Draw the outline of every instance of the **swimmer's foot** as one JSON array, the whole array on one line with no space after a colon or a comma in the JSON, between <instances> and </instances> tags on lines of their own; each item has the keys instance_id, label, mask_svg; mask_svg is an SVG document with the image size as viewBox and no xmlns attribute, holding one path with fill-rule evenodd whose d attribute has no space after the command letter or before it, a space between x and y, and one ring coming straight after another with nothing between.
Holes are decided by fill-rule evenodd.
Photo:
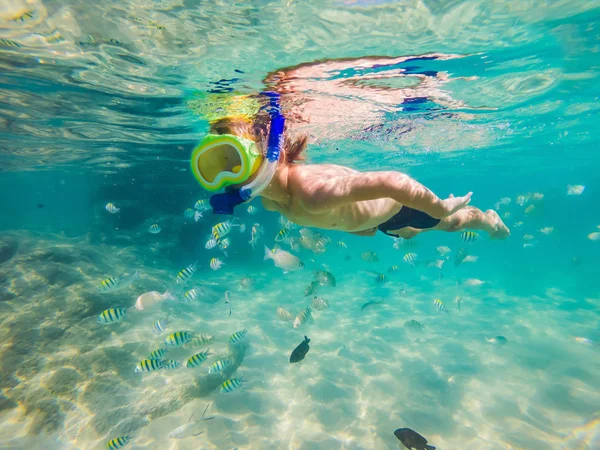
<instances>
[{"instance_id":1,"label":"swimmer's foot","mask_svg":"<svg viewBox=\"0 0 600 450\"><path fill-rule=\"evenodd\" d=\"M491 239L506 239L510 235L510 231L503 222L497 212L493 210L487 210L485 213L488 219L489 230L487 230L489 234Z\"/></svg>"},{"instance_id":2,"label":"swimmer's foot","mask_svg":"<svg viewBox=\"0 0 600 450\"><path fill-rule=\"evenodd\" d=\"M453 214L466 206L470 203L471 195L472 197L472 192L469 192L468 194L462 197L455 197L451 194L449 198L443 200L442 204L445 211L445 217L449 216Z\"/></svg>"}]
</instances>

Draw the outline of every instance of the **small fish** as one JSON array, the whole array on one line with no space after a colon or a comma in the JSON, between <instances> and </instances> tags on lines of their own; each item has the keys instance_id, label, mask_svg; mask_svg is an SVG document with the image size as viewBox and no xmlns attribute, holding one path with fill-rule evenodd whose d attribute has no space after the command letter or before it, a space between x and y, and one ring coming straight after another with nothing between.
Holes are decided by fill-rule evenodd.
<instances>
[{"instance_id":1,"label":"small fish","mask_svg":"<svg viewBox=\"0 0 600 450\"><path fill-rule=\"evenodd\" d=\"M33 18L34 16L34 12L33 10L29 10L18 14L18 15L9 19L10 21L19 22L24 22L29 20Z\"/></svg>"},{"instance_id":2,"label":"small fish","mask_svg":"<svg viewBox=\"0 0 600 450\"><path fill-rule=\"evenodd\" d=\"M403 248L411 248L415 246L415 241L412 239L406 239L398 237L399 238L394 238L393 248L399 250Z\"/></svg>"},{"instance_id":3,"label":"small fish","mask_svg":"<svg viewBox=\"0 0 600 450\"><path fill-rule=\"evenodd\" d=\"M107 203L105 206L105 208L109 213L114 214L118 213L120 210L120 208L118 208L112 203Z\"/></svg>"},{"instance_id":4,"label":"small fish","mask_svg":"<svg viewBox=\"0 0 600 450\"><path fill-rule=\"evenodd\" d=\"M191 208L186 208L184 212L184 217L189 219L194 217L195 211Z\"/></svg>"},{"instance_id":5,"label":"small fish","mask_svg":"<svg viewBox=\"0 0 600 450\"><path fill-rule=\"evenodd\" d=\"M204 411L200 420L191 422L191 420L195 413L190 416L187 423L177 428L170 433L168 437L175 439L181 439L200 435L203 431L198 431L197 427L202 421L206 421L214 419L214 417L209 417L205 419L205 415L212 402L209 402L206 407Z\"/></svg>"},{"instance_id":6,"label":"small fish","mask_svg":"<svg viewBox=\"0 0 600 450\"><path fill-rule=\"evenodd\" d=\"M409 320L404 322L404 326L405 328L414 329L423 329L423 325L419 322L415 320Z\"/></svg>"},{"instance_id":7,"label":"small fish","mask_svg":"<svg viewBox=\"0 0 600 450\"><path fill-rule=\"evenodd\" d=\"M258 212L258 208L252 205L251 205L247 207L247 212L252 215L256 214Z\"/></svg>"},{"instance_id":8,"label":"small fish","mask_svg":"<svg viewBox=\"0 0 600 450\"><path fill-rule=\"evenodd\" d=\"M195 368L201 365L207 358L210 353L210 350L205 350L205 351L195 354L188 359L186 363L186 367L189 368Z\"/></svg>"},{"instance_id":9,"label":"small fish","mask_svg":"<svg viewBox=\"0 0 600 450\"><path fill-rule=\"evenodd\" d=\"M22 46L22 44L21 44L16 41L8 39L0 39L0 45L5 47L16 48L21 48Z\"/></svg>"},{"instance_id":10,"label":"small fish","mask_svg":"<svg viewBox=\"0 0 600 450\"><path fill-rule=\"evenodd\" d=\"M290 356L290 363L295 363L303 360L310 348L309 345L310 339L306 336L304 336L304 340L293 350Z\"/></svg>"},{"instance_id":11,"label":"small fish","mask_svg":"<svg viewBox=\"0 0 600 450\"><path fill-rule=\"evenodd\" d=\"M136 373L147 372L152 372L163 368L163 363L155 359L144 359L136 366L135 371Z\"/></svg>"},{"instance_id":12,"label":"small fish","mask_svg":"<svg viewBox=\"0 0 600 450\"><path fill-rule=\"evenodd\" d=\"M216 374L221 372L230 365L231 361L229 358L224 359L218 360L211 365L208 370L208 374Z\"/></svg>"},{"instance_id":13,"label":"small fish","mask_svg":"<svg viewBox=\"0 0 600 450\"><path fill-rule=\"evenodd\" d=\"M161 362L163 363L163 368L168 369L177 369L181 367L182 367L182 365L179 361L173 360L165 360Z\"/></svg>"},{"instance_id":14,"label":"small fish","mask_svg":"<svg viewBox=\"0 0 600 450\"><path fill-rule=\"evenodd\" d=\"M513 225L514 228L517 228L522 226L524 224L522 223L524 222L521 221L517 222L514 224Z\"/></svg>"},{"instance_id":15,"label":"small fish","mask_svg":"<svg viewBox=\"0 0 600 450\"><path fill-rule=\"evenodd\" d=\"M455 303L457 304L457 308L460 312L461 308L462 300L460 296L456 296L455 299Z\"/></svg>"},{"instance_id":16,"label":"small fish","mask_svg":"<svg viewBox=\"0 0 600 450\"><path fill-rule=\"evenodd\" d=\"M600 232L594 232L589 234L588 234L587 238L593 241L599 241L600 239Z\"/></svg>"},{"instance_id":17,"label":"small fish","mask_svg":"<svg viewBox=\"0 0 600 450\"><path fill-rule=\"evenodd\" d=\"M140 277L137 271L132 275L128 277L123 275L116 277L110 277L105 279L100 283L99 290L103 292L111 292L116 291L128 286L135 280Z\"/></svg>"},{"instance_id":18,"label":"small fish","mask_svg":"<svg viewBox=\"0 0 600 450\"><path fill-rule=\"evenodd\" d=\"M106 445L106 448L110 450L117 450L124 447L126 445L130 442L130 437L128 436L121 436L123 437L119 437L109 440Z\"/></svg>"},{"instance_id":19,"label":"small fish","mask_svg":"<svg viewBox=\"0 0 600 450\"><path fill-rule=\"evenodd\" d=\"M286 228L281 228L283 229L280 229L275 238L276 243L277 242L281 242L285 241L288 237L290 233L290 229Z\"/></svg>"},{"instance_id":20,"label":"small fish","mask_svg":"<svg viewBox=\"0 0 600 450\"><path fill-rule=\"evenodd\" d=\"M152 330L155 335L158 335L162 333L166 330L168 323L169 323L168 318L164 319L159 319L154 322Z\"/></svg>"},{"instance_id":21,"label":"small fish","mask_svg":"<svg viewBox=\"0 0 600 450\"><path fill-rule=\"evenodd\" d=\"M380 260L375 252L363 252L361 255L361 259L367 262L377 262Z\"/></svg>"},{"instance_id":22,"label":"small fish","mask_svg":"<svg viewBox=\"0 0 600 450\"><path fill-rule=\"evenodd\" d=\"M378 272L365 270L364 272L373 278L376 283L382 284L386 282L387 281L387 277L383 274Z\"/></svg>"},{"instance_id":23,"label":"small fish","mask_svg":"<svg viewBox=\"0 0 600 450\"><path fill-rule=\"evenodd\" d=\"M167 336L165 340L165 344L171 346L181 346L191 341L193 336L190 332L184 331L178 331L171 334Z\"/></svg>"},{"instance_id":24,"label":"small fish","mask_svg":"<svg viewBox=\"0 0 600 450\"><path fill-rule=\"evenodd\" d=\"M311 306L308 306L300 312L296 317L294 321L294 328L297 328L301 326L307 322L312 320L311 310Z\"/></svg>"},{"instance_id":25,"label":"small fish","mask_svg":"<svg viewBox=\"0 0 600 450\"><path fill-rule=\"evenodd\" d=\"M279 223L283 228L290 229L290 230L296 228L296 224L295 224L291 221L286 219L284 216L280 216L279 221Z\"/></svg>"},{"instance_id":26,"label":"small fish","mask_svg":"<svg viewBox=\"0 0 600 450\"><path fill-rule=\"evenodd\" d=\"M157 234L161 232L161 228L158 224L154 224L149 227L149 232L152 234Z\"/></svg>"},{"instance_id":27,"label":"small fish","mask_svg":"<svg viewBox=\"0 0 600 450\"><path fill-rule=\"evenodd\" d=\"M327 271L319 270L315 272L315 278L319 283L320 285L324 286L328 286L335 287L336 285L336 280L334 276L334 275Z\"/></svg>"},{"instance_id":28,"label":"small fish","mask_svg":"<svg viewBox=\"0 0 600 450\"><path fill-rule=\"evenodd\" d=\"M203 217L203 216L202 212L198 211L195 211L194 214L194 220L195 222L199 222Z\"/></svg>"},{"instance_id":29,"label":"small fish","mask_svg":"<svg viewBox=\"0 0 600 450\"><path fill-rule=\"evenodd\" d=\"M524 234L523 237L523 239L527 241L531 241L533 238L534 237L530 234Z\"/></svg>"},{"instance_id":30,"label":"small fish","mask_svg":"<svg viewBox=\"0 0 600 450\"><path fill-rule=\"evenodd\" d=\"M501 198L495 205L495 209L498 210L499 210L501 206L507 205L511 203L511 199L507 197L503 198Z\"/></svg>"},{"instance_id":31,"label":"small fish","mask_svg":"<svg viewBox=\"0 0 600 450\"><path fill-rule=\"evenodd\" d=\"M258 223L256 223L252 226L251 231L251 239L249 242L253 248L254 248L259 239L263 233L263 231L262 226Z\"/></svg>"},{"instance_id":32,"label":"small fish","mask_svg":"<svg viewBox=\"0 0 600 450\"><path fill-rule=\"evenodd\" d=\"M451 250L449 247L445 246L438 246L437 249L438 253L442 256L443 256L451 252Z\"/></svg>"},{"instance_id":33,"label":"small fish","mask_svg":"<svg viewBox=\"0 0 600 450\"><path fill-rule=\"evenodd\" d=\"M198 297L199 293L198 289L194 288L185 292L183 296L184 300L186 303L194 300Z\"/></svg>"},{"instance_id":34,"label":"small fish","mask_svg":"<svg viewBox=\"0 0 600 450\"><path fill-rule=\"evenodd\" d=\"M205 248L209 250L213 248L218 244L216 239L212 238L211 238L206 241Z\"/></svg>"},{"instance_id":35,"label":"small fish","mask_svg":"<svg viewBox=\"0 0 600 450\"><path fill-rule=\"evenodd\" d=\"M127 309L123 308L111 308L104 311L98 316L97 323L104 325L108 325L113 324L122 320L125 317Z\"/></svg>"},{"instance_id":36,"label":"small fish","mask_svg":"<svg viewBox=\"0 0 600 450\"><path fill-rule=\"evenodd\" d=\"M508 342L506 338L503 336L495 336L497 337L489 338L486 337L486 341L490 343L502 345L506 344Z\"/></svg>"},{"instance_id":37,"label":"small fish","mask_svg":"<svg viewBox=\"0 0 600 450\"><path fill-rule=\"evenodd\" d=\"M215 270L219 270L224 264L219 258L212 257L209 264L211 269L217 271Z\"/></svg>"},{"instance_id":38,"label":"small fish","mask_svg":"<svg viewBox=\"0 0 600 450\"><path fill-rule=\"evenodd\" d=\"M229 338L229 343L232 344L237 344L244 340L248 332L248 330L247 329L243 329L232 334Z\"/></svg>"},{"instance_id":39,"label":"small fish","mask_svg":"<svg viewBox=\"0 0 600 450\"><path fill-rule=\"evenodd\" d=\"M280 249L276 249L270 250L266 246L264 247L265 251L264 260L272 259L276 267L283 269L285 273L286 272L302 269L304 267L304 263L300 259L288 252Z\"/></svg>"},{"instance_id":40,"label":"small fish","mask_svg":"<svg viewBox=\"0 0 600 450\"><path fill-rule=\"evenodd\" d=\"M479 234L473 231L468 230L461 232L461 240L468 243L473 242L479 238Z\"/></svg>"},{"instance_id":41,"label":"small fish","mask_svg":"<svg viewBox=\"0 0 600 450\"><path fill-rule=\"evenodd\" d=\"M347 249L347 244L345 242L341 241L340 240L337 244L337 247L341 249Z\"/></svg>"},{"instance_id":42,"label":"small fish","mask_svg":"<svg viewBox=\"0 0 600 450\"><path fill-rule=\"evenodd\" d=\"M212 335L202 334L201 335L193 337L188 343L184 345L184 348L197 348L211 343L214 341L214 337Z\"/></svg>"},{"instance_id":43,"label":"small fish","mask_svg":"<svg viewBox=\"0 0 600 450\"><path fill-rule=\"evenodd\" d=\"M524 206L524 204L529 200L523 195L519 195L516 199L516 203L520 206Z\"/></svg>"},{"instance_id":44,"label":"small fish","mask_svg":"<svg viewBox=\"0 0 600 450\"><path fill-rule=\"evenodd\" d=\"M585 186L581 185L568 185L567 188L567 195L581 195L583 192L585 188Z\"/></svg>"},{"instance_id":45,"label":"small fish","mask_svg":"<svg viewBox=\"0 0 600 450\"><path fill-rule=\"evenodd\" d=\"M466 280L465 280L463 284L467 286L475 287L483 285L485 282L481 280L473 278L471 278Z\"/></svg>"},{"instance_id":46,"label":"small fish","mask_svg":"<svg viewBox=\"0 0 600 450\"><path fill-rule=\"evenodd\" d=\"M294 319L294 318L291 313L290 313L284 308L278 305L277 310L277 314L278 318L284 321L290 321Z\"/></svg>"},{"instance_id":47,"label":"small fish","mask_svg":"<svg viewBox=\"0 0 600 450\"><path fill-rule=\"evenodd\" d=\"M226 222L221 222L217 224L212 227L212 235L218 242L226 236L231 230L232 226L239 226L230 221L224 221Z\"/></svg>"},{"instance_id":48,"label":"small fish","mask_svg":"<svg viewBox=\"0 0 600 450\"><path fill-rule=\"evenodd\" d=\"M399 269L400 268L396 265L392 265L388 270L388 272L393 273L398 271Z\"/></svg>"},{"instance_id":49,"label":"small fish","mask_svg":"<svg viewBox=\"0 0 600 450\"><path fill-rule=\"evenodd\" d=\"M535 201L540 201L544 198L544 194L540 193L533 193L532 195L532 199Z\"/></svg>"},{"instance_id":50,"label":"small fish","mask_svg":"<svg viewBox=\"0 0 600 450\"><path fill-rule=\"evenodd\" d=\"M209 210L212 208L206 200L199 200L195 203L194 207L195 209L201 211L199 212L204 212Z\"/></svg>"},{"instance_id":51,"label":"small fish","mask_svg":"<svg viewBox=\"0 0 600 450\"><path fill-rule=\"evenodd\" d=\"M232 314L231 303L229 296L230 292L228 291L226 291L225 294L225 304L229 306L229 316L230 318Z\"/></svg>"},{"instance_id":52,"label":"small fish","mask_svg":"<svg viewBox=\"0 0 600 450\"><path fill-rule=\"evenodd\" d=\"M241 386L244 382L243 377L239 377L241 378L234 378L224 381L221 386L220 392L223 393L228 393L232 392Z\"/></svg>"},{"instance_id":53,"label":"small fish","mask_svg":"<svg viewBox=\"0 0 600 450\"><path fill-rule=\"evenodd\" d=\"M525 214L529 214L530 213L535 209L535 205L531 204L533 205L529 205L525 210Z\"/></svg>"},{"instance_id":54,"label":"small fish","mask_svg":"<svg viewBox=\"0 0 600 450\"><path fill-rule=\"evenodd\" d=\"M427 267L430 268L436 268L440 270L442 270L443 266L446 261L444 260L435 260L427 263Z\"/></svg>"},{"instance_id":55,"label":"small fish","mask_svg":"<svg viewBox=\"0 0 600 450\"><path fill-rule=\"evenodd\" d=\"M318 311L320 311L329 308L329 303L327 300L322 298L323 297L314 296L311 305L312 308Z\"/></svg>"},{"instance_id":56,"label":"small fish","mask_svg":"<svg viewBox=\"0 0 600 450\"><path fill-rule=\"evenodd\" d=\"M240 280L240 286L245 289L250 289L253 285L254 284L252 279L249 277L245 277Z\"/></svg>"},{"instance_id":57,"label":"small fish","mask_svg":"<svg viewBox=\"0 0 600 450\"><path fill-rule=\"evenodd\" d=\"M384 303L383 299L378 301L371 301L364 303L361 307L361 311L363 311L368 308L376 305L380 305Z\"/></svg>"},{"instance_id":58,"label":"small fish","mask_svg":"<svg viewBox=\"0 0 600 450\"><path fill-rule=\"evenodd\" d=\"M555 227L544 227L539 230L540 232L546 235L550 235L553 232L554 228Z\"/></svg>"},{"instance_id":59,"label":"small fish","mask_svg":"<svg viewBox=\"0 0 600 450\"><path fill-rule=\"evenodd\" d=\"M246 225L247 224L243 223L239 225L239 231L240 233L244 233L246 230Z\"/></svg>"},{"instance_id":60,"label":"small fish","mask_svg":"<svg viewBox=\"0 0 600 450\"><path fill-rule=\"evenodd\" d=\"M304 296L311 296L317 293L318 288L320 285L318 281L317 280L313 280L307 287L304 292Z\"/></svg>"},{"instance_id":61,"label":"small fish","mask_svg":"<svg viewBox=\"0 0 600 450\"><path fill-rule=\"evenodd\" d=\"M406 253L404 257L403 258L404 262L408 263L409 264L414 267L417 258L417 254L413 253Z\"/></svg>"},{"instance_id":62,"label":"small fish","mask_svg":"<svg viewBox=\"0 0 600 450\"><path fill-rule=\"evenodd\" d=\"M197 267L197 263L195 263L190 264L190 265L178 272L176 279L176 283L179 284L185 283L187 281L193 276L195 272Z\"/></svg>"},{"instance_id":63,"label":"small fish","mask_svg":"<svg viewBox=\"0 0 600 450\"><path fill-rule=\"evenodd\" d=\"M394 431L394 434L397 438L407 449L412 450L435 450L435 446L427 445L428 440L418 433L413 430L409 428L399 428Z\"/></svg>"},{"instance_id":64,"label":"small fish","mask_svg":"<svg viewBox=\"0 0 600 450\"><path fill-rule=\"evenodd\" d=\"M228 256L226 250L228 248L229 248L231 243L230 242L229 238L223 238L219 243L219 247L222 252L227 256Z\"/></svg>"},{"instance_id":65,"label":"small fish","mask_svg":"<svg viewBox=\"0 0 600 450\"><path fill-rule=\"evenodd\" d=\"M435 299L434 301L434 305L436 309L440 312L444 312L448 315L448 311L445 306L443 302L439 299Z\"/></svg>"},{"instance_id":66,"label":"small fish","mask_svg":"<svg viewBox=\"0 0 600 450\"><path fill-rule=\"evenodd\" d=\"M464 258L463 262L467 263L468 262L477 262L478 258L477 256L469 255Z\"/></svg>"},{"instance_id":67,"label":"small fish","mask_svg":"<svg viewBox=\"0 0 600 450\"><path fill-rule=\"evenodd\" d=\"M587 345L594 346L598 346L598 344L592 340L587 338L581 337L576 337L574 338L576 342L581 343Z\"/></svg>"},{"instance_id":68,"label":"small fish","mask_svg":"<svg viewBox=\"0 0 600 450\"><path fill-rule=\"evenodd\" d=\"M151 352L147 359L162 360L167 352L167 349L160 348Z\"/></svg>"},{"instance_id":69,"label":"small fish","mask_svg":"<svg viewBox=\"0 0 600 450\"><path fill-rule=\"evenodd\" d=\"M459 266L468 255L468 253L466 249L465 248L461 248L458 252L455 258L454 263L455 266Z\"/></svg>"}]
</instances>

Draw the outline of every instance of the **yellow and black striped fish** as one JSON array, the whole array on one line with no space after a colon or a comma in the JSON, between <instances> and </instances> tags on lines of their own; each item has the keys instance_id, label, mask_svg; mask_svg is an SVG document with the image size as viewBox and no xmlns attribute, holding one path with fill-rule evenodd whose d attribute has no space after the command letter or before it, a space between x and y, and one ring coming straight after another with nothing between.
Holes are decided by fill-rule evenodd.
<instances>
[{"instance_id":1,"label":"yellow and black striped fish","mask_svg":"<svg viewBox=\"0 0 600 450\"><path fill-rule=\"evenodd\" d=\"M0 46L14 48L21 48L22 46L21 44L13 40L7 39L0 39Z\"/></svg>"},{"instance_id":2,"label":"yellow and black striped fish","mask_svg":"<svg viewBox=\"0 0 600 450\"><path fill-rule=\"evenodd\" d=\"M165 339L165 344L172 346L181 346L191 341L192 337L192 334L186 331L179 331L171 334Z\"/></svg>"},{"instance_id":3,"label":"yellow and black striped fish","mask_svg":"<svg viewBox=\"0 0 600 450\"><path fill-rule=\"evenodd\" d=\"M461 232L461 240L465 242L473 242L479 238L479 234L473 231L468 230Z\"/></svg>"},{"instance_id":4,"label":"yellow and black striped fish","mask_svg":"<svg viewBox=\"0 0 600 450\"><path fill-rule=\"evenodd\" d=\"M229 393L235 390L241 386L243 382L243 377L239 378L235 378L227 380L226 381L222 383L220 392L223 393Z\"/></svg>"},{"instance_id":5,"label":"yellow and black striped fish","mask_svg":"<svg viewBox=\"0 0 600 450\"><path fill-rule=\"evenodd\" d=\"M11 19L10 20L14 22L24 22L29 20L33 18L34 16L34 12L33 10L29 10L22 13L16 16Z\"/></svg>"},{"instance_id":6,"label":"yellow and black striped fish","mask_svg":"<svg viewBox=\"0 0 600 450\"><path fill-rule=\"evenodd\" d=\"M219 360L212 364L208 370L209 375L210 374L215 374L219 373L225 369L227 367L228 367L231 361L230 359L221 359L223 360Z\"/></svg>"},{"instance_id":7,"label":"yellow and black striped fish","mask_svg":"<svg viewBox=\"0 0 600 450\"><path fill-rule=\"evenodd\" d=\"M231 230L232 225L231 221L225 221L227 222L223 222L219 223L212 227L212 235L215 240L220 243L220 240L224 238Z\"/></svg>"},{"instance_id":8,"label":"yellow and black striped fish","mask_svg":"<svg viewBox=\"0 0 600 450\"><path fill-rule=\"evenodd\" d=\"M122 436L124 437L120 437L112 439L107 443L106 448L110 450L116 450L122 448L129 443L131 437L127 436Z\"/></svg>"},{"instance_id":9,"label":"yellow and black striped fish","mask_svg":"<svg viewBox=\"0 0 600 450\"><path fill-rule=\"evenodd\" d=\"M391 272L397 272L399 269L400 268L396 265L392 265L389 269L388 271Z\"/></svg>"},{"instance_id":10,"label":"yellow and black striped fish","mask_svg":"<svg viewBox=\"0 0 600 450\"><path fill-rule=\"evenodd\" d=\"M275 241L278 242L282 242L286 240L290 233L290 229L286 228L281 228L283 229L280 229L275 238Z\"/></svg>"},{"instance_id":11,"label":"yellow and black striped fish","mask_svg":"<svg viewBox=\"0 0 600 450\"><path fill-rule=\"evenodd\" d=\"M100 285L100 290L106 292L116 289L119 286L120 280L118 277L108 277L108 278L102 281Z\"/></svg>"},{"instance_id":12,"label":"yellow and black striped fish","mask_svg":"<svg viewBox=\"0 0 600 450\"><path fill-rule=\"evenodd\" d=\"M192 264L178 272L176 279L176 283L179 284L183 283L190 279L194 274L196 270L198 264L194 263Z\"/></svg>"},{"instance_id":13,"label":"yellow and black striped fish","mask_svg":"<svg viewBox=\"0 0 600 450\"><path fill-rule=\"evenodd\" d=\"M446 312L444 313L448 314L448 311L445 306L443 302L439 299L435 299L434 301L434 305L437 310L441 312Z\"/></svg>"},{"instance_id":14,"label":"yellow and black striped fish","mask_svg":"<svg viewBox=\"0 0 600 450\"><path fill-rule=\"evenodd\" d=\"M164 349L160 348L150 353L148 359L161 360L163 359L167 352L167 349Z\"/></svg>"},{"instance_id":15,"label":"yellow and black striped fish","mask_svg":"<svg viewBox=\"0 0 600 450\"><path fill-rule=\"evenodd\" d=\"M140 361L136 367L135 370L136 373L147 372L152 372L163 368L163 363L156 359L145 359Z\"/></svg>"},{"instance_id":16,"label":"yellow and black striped fish","mask_svg":"<svg viewBox=\"0 0 600 450\"><path fill-rule=\"evenodd\" d=\"M229 339L229 342L233 344L237 344L238 343L244 339L248 331L247 329L243 329L232 334Z\"/></svg>"},{"instance_id":17,"label":"yellow and black striped fish","mask_svg":"<svg viewBox=\"0 0 600 450\"><path fill-rule=\"evenodd\" d=\"M194 355L187 360L186 366L189 368L196 368L206 360L209 354L209 350L205 350L204 352L201 352Z\"/></svg>"},{"instance_id":18,"label":"yellow and black striped fish","mask_svg":"<svg viewBox=\"0 0 600 450\"><path fill-rule=\"evenodd\" d=\"M214 338L212 335L202 334L200 335L192 338L189 342L189 343L184 346L184 348L196 348L210 343L213 342Z\"/></svg>"},{"instance_id":19,"label":"yellow and black striped fish","mask_svg":"<svg viewBox=\"0 0 600 450\"><path fill-rule=\"evenodd\" d=\"M121 321L125 316L127 310L124 308L111 308L104 311L98 316L97 323L104 325L109 325Z\"/></svg>"}]
</instances>

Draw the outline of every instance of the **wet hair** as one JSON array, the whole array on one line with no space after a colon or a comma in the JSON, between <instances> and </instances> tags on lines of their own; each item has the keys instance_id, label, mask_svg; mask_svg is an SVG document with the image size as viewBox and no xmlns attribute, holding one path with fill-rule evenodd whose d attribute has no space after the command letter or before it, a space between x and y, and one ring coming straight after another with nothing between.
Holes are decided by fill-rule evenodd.
<instances>
[{"instance_id":1,"label":"wet hair","mask_svg":"<svg viewBox=\"0 0 600 450\"><path fill-rule=\"evenodd\" d=\"M216 134L230 134L256 141L263 154L266 154L266 146L270 125L270 117L266 114L259 114L251 120L240 117L228 117L220 119L210 123L210 132ZM289 164L304 161L304 157L303 153L307 145L308 135L303 135L292 139L288 135L284 135L283 162Z\"/></svg>"}]
</instances>

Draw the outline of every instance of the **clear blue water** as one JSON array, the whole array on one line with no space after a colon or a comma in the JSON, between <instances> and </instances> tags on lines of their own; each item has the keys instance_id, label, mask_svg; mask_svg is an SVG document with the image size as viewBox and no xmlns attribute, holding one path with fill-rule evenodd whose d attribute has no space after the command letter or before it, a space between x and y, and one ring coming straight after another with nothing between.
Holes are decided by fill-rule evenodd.
<instances>
[{"instance_id":1,"label":"clear blue water","mask_svg":"<svg viewBox=\"0 0 600 450\"><path fill-rule=\"evenodd\" d=\"M0 448L104 448L110 439L129 434L129 448L217 448L372 449L399 448L393 431L401 426L416 429L439 449L600 449L600 348L574 338L600 343L597 271L599 242L588 236L600 231L598 181L600 29L599 1L440 1L217 2L161 1L109 2L15 1L0 6ZM513 233L503 242L480 239L468 248L477 262L452 263L462 244L458 234L430 232L394 249L394 241L382 234L369 238L324 231L330 242L325 253L297 250L307 269L285 275L263 257L263 244L273 246L280 215L262 210L251 217L243 207L237 216L247 232L232 231L229 257L203 247L212 226L221 219L208 213L197 223L184 217L184 210L206 195L188 171L190 152L208 129L206 117L191 110L189 100L224 86L235 94L253 94L271 86L266 78L281 69L335 58L346 61L334 71L297 76L285 110L291 116L307 104L315 108L310 122L295 125L310 136L307 164L336 163L360 170L398 170L409 174L443 197L473 191L473 206L497 209ZM187 330L214 335L213 356L226 355L229 334L248 327L248 347L237 353L234 375L248 382L231 395L220 394L218 383L203 370L182 369L141 375L134 372L135 365L164 340L151 332L153 320L170 316L170 331ZM296 315L309 302L303 295L315 269L333 272L338 286L320 288L331 308L314 312L314 323L298 329L276 318L278 304ZM102 328L95 320L105 308L131 308L141 293L169 289L175 296L148 312L131 311L121 323ZM201 435L174 440L168 434L210 403L213 420L198 425ZM200 286L202 298L183 304L182 289L172 284L178 271L197 260L199 269L186 287ZM408 57L436 53L438 59L413 59L390 67L363 68L356 59L369 56ZM140 278L114 294L96 291L102 279L138 270ZM439 245L452 250L441 271L421 263L412 268L401 259L410 250L423 262L440 260ZM288 354L307 334L312 346L304 362L291 367ZM254 250L248 243L251 224L261 223L266 233ZM385 272L389 282L379 286L365 271ZM432 305L435 298L443 299L450 314L439 314ZM421 332L407 329L403 322L413 319L425 324ZM216 272L207 264L217 255L227 263ZM184 362L194 350L174 350L173 358ZM362 261L365 251L376 251L380 262ZM485 338L504 335L508 344L496 346ZM224 302L224 290L231 291L232 316ZM567 186L585 186L580 195L569 195ZM121 208L114 216L104 209L109 201ZM157 236L147 231L152 222L163 229ZM385 302L361 311L361 305L372 300ZM519 195L530 196L523 206L516 204ZM482 286L469 286L469 279L485 281ZM453 299L463 298L460 311Z\"/></svg>"}]
</instances>

